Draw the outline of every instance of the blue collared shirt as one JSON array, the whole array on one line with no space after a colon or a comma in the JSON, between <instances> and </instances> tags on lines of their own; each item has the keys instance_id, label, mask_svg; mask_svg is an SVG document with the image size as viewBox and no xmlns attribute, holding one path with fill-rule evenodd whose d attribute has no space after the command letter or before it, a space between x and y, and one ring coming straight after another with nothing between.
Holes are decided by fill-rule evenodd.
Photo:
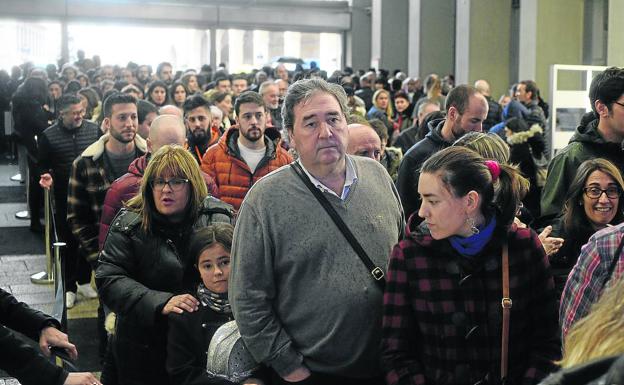
<instances>
[{"instance_id":1,"label":"blue collared shirt","mask_svg":"<svg viewBox=\"0 0 624 385\"><path fill-rule=\"evenodd\" d=\"M306 174L310 180L317 188L323 192L327 192L335 196L344 201L348 196L351 187L357 179L355 168L352 162L348 156L345 156L346 170L345 183L343 187L342 193L340 196L335 192L326 186L312 175L308 171L300 160L297 160Z\"/></svg>"}]
</instances>

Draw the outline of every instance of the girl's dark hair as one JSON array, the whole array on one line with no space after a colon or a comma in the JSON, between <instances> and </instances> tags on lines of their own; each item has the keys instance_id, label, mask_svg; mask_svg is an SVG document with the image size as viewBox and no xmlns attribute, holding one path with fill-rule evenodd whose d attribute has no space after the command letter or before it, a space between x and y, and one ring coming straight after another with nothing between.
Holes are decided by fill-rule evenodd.
<instances>
[{"instance_id":1,"label":"girl's dark hair","mask_svg":"<svg viewBox=\"0 0 624 385\"><path fill-rule=\"evenodd\" d=\"M182 87L185 91L186 95L188 98L191 94L187 86L180 81L178 80L172 83L168 90L168 98L171 102L173 104L177 106L178 107L182 108L182 105L178 105L176 101L175 100L175 92L178 87Z\"/></svg>"},{"instance_id":2,"label":"girl's dark hair","mask_svg":"<svg viewBox=\"0 0 624 385\"><path fill-rule=\"evenodd\" d=\"M421 169L421 173L437 174L450 193L457 197L463 197L471 191L476 191L481 198L481 212L487 218L495 216L500 226L508 226L512 223L519 205L526 181L514 167L503 164L499 164L501 172L497 183L493 182L492 175L483 158L475 152L464 147L456 147L452 146L438 152L425 161Z\"/></svg>"},{"instance_id":3,"label":"girl's dark hair","mask_svg":"<svg viewBox=\"0 0 624 385\"><path fill-rule=\"evenodd\" d=\"M191 235L189 241L189 260L195 265L197 264L199 257L203 250L216 244L221 244L228 253L232 246L233 231L234 229L232 225L227 223L215 223L211 225L194 231Z\"/></svg>"},{"instance_id":4,"label":"girl's dark hair","mask_svg":"<svg viewBox=\"0 0 624 385\"><path fill-rule=\"evenodd\" d=\"M614 164L607 160L602 158L586 160L580 165L572 182L568 190L564 207L563 221L564 229L569 237L583 237L589 233L593 233L594 231L582 204L585 184L590 175L595 171L600 171L610 176L618 186L620 191L624 191L624 181L619 170ZM624 221L624 210L621 199L619 199L617 212L611 223L616 224Z\"/></svg>"},{"instance_id":5,"label":"girl's dark hair","mask_svg":"<svg viewBox=\"0 0 624 385\"><path fill-rule=\"evenodd\" d=\"M149 84L148 90L146 94L146 100L158 106L159 107L169 104L169 100L168 89L167 85L163 81L157 80L155 80ZM155 88L157 88L158 87L162 88L165 92L165 99L164 103L159 105L154 102L151 96L151 95Z\"/></svg>"},{"instance_id":6,"label":"girl's dark hair","mask_svg":"<svg viewBox=\"0 0 624 385\"><path fill-rule=\"evenodd\" d=\"M201 280L201 278L196 266L197 266L201 253L207 248L217 244L222 245L225 250L231 252L234 227L230 224L226 223L215 223L206 227L198 229L191 233L189 240L189 245L188 252L184 268L184 278L185 284L190 289L194 288Z\"/></svg>"}]
</instances>

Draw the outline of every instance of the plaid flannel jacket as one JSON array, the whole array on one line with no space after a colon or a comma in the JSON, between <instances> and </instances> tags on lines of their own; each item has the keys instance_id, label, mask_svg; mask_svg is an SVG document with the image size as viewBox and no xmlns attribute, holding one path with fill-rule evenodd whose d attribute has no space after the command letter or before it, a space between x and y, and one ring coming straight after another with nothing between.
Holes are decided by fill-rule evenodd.
<instances>
[{"instance_id":1,"label":"plaid flannel jacket","mask_svg":"<svg viewBox=\"0 0 624 385\"><path fill-rule=\"evenodd\" d=\"M105 143L109 138L108 133L91 145L78 157L73 161L68 190L68 210L67 219L73 234L78 241L81 253L89 262L96 262L99 251L98 242L100 216L106 193L113 181L112 176L107 173L104 160ZM146 145L143 139L136 135L135 144L137 151L137 157L144 155L146 150Z\"/></svg>"},{"instance_id":2,"label":"plaid flannel jacket","mask_svg":"<svg viewBox=\"0 0 624 385\"><path fill-rule=\"evenodd\" d=\"M569 275L562 295L560 309L560 320L562 331L562 336L565 337L575 322L587 315L593 303L597 302L606 284L612 278L609 274L609 267L617 256L618 261L613 273L613 277L620 277L624 271L624 265L622 255L618 256L614 255L624 235L624 223L613 227L608 227L594 234L583 247L576 263Z\"/></svg>"},{"instance_id":3,"label":"plaid flannel jacket","mask_svg":"<svg viewBox=\"0 0 624 385\"><path fill-rule=\"evenodd\" d=\"M387 384L461 384L496 383L500 381L502 314L502 274L501 265L502 241L507 240L509 247L510 296L513 302L511 310L509 348L509 371L507 384L535 383L557 368L551 363L560 357L560 344L557 317L557 306L553 281L547 258L536 234L531 230L512 227L508 232L498 227L492 239L482 252L474 258L461 257L451 246L448 240L434 240L424 224L395 246L390 259L384 300L382 358Z\"/></svg>"}]
</instances>

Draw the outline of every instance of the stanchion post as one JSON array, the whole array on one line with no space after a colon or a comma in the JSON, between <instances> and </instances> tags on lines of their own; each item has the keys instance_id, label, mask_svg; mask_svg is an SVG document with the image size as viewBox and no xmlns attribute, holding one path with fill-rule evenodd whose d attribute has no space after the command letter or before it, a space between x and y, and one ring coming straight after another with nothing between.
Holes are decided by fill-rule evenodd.
<instances>
[{"instance_id":1,"label":"stanchion post","mask_svg":"<svg viewBox=\"0 0 624 385\"><path fill-rule=\"evenodd\" d=\"M53 244L54 248L54 270L56 275L55 284L55 293L61 293L62 301L63 304L62 309L61 326L61 330L67 331L67 312L65 292L65 285L64 264L61 258L61 249L67 245L63 242L56 242ZM61 287L59 290L59 284Z\"/></svg>"},{"instance_id":2,"label":"stanchion post","mask_svg":"<svg viewBox=\"0 0 624 385\"><path fill-rule=\"evenodd\" d=\"M50 245L51 223L51 210L50 189L44 189L44 205L45 227L44 231L46 260L46 271L39 272L32 275L30 279L33 284L52 284L55 278L54 273L54 263Z\"/></svg>"}]
</instances>

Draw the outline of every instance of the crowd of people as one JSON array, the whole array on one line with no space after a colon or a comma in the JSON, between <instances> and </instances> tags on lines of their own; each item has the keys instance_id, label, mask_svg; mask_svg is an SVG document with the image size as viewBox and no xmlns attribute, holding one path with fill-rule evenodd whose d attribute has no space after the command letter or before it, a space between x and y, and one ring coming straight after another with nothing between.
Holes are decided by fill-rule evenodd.
<instances>
[{"instance_id":1,"label":"crowd of people","mask_svg":"<svg viewBox=\"0 0 624 385\"><path fill-rule=\"evenodd\" d=\"M57 373L47 378L24 379L22 383L155 384L488 384L563 383L562 374L597 358L596 378L622 363L614 357L623 354L620 295L623 286L624 208L619 203L624 187L624 68L611 67L594 76L589 93L592 110L584 116L569 144L550 159L544 134L550 113L534 80L522 80L495 101L486 80L456 85L452 76L409 77L401 71L343 69L329 75L320 69L287 71L284 65L231 75L225 67L178 71L163 61L153 74L150 66L130 63L125 67L104 65L81 54L76 63L42 69L24 65L0 76L3 105L13 113L15 138L28 165L28 199L32 231L40 231L41 189L52 189L58 238L65 242L66 307L82 299L99 297L98 326L102 378ZM242 358L212 345L223 342L222 328L234 325L253 366L213 369L211 362ZM50 319L43 326L58 328Z\"/></svg>"}]
</instances>

